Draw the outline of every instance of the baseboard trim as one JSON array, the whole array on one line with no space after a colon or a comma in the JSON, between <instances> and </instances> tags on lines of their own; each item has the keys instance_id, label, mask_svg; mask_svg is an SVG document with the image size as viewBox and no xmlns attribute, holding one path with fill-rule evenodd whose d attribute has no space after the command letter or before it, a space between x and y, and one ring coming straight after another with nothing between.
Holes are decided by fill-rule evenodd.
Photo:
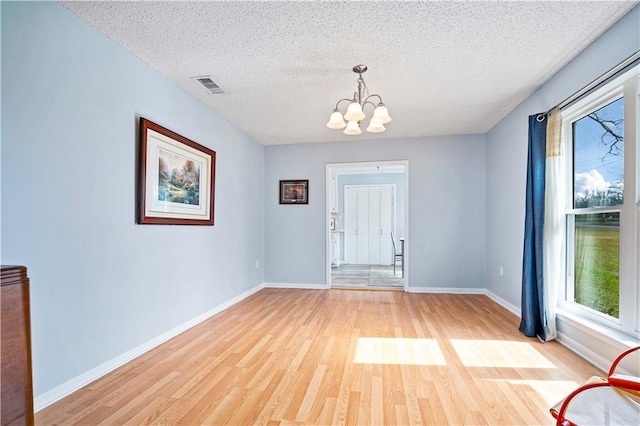
<instances>
[{"instance_id":1,"label":"baseboard trim","mask_svg":"<svg viewBox=\"0 0 640 426\"><path fill-rule=\"evenodd\" d=\"M279 283L267 282L263 284L264 288L271 288L294 289L307 289L320 290L324 290L328 289L327 284L321 284L299 283Z\"/></svg>"},{"instance_id":2,"label":"baseboard trim","mask_svg":"<svg viewBox=\"0 0 640 426\"><path fill-rule=\"evenodd\" d=\"M485 295L491 299L495 302L516 315L521 319L521 309L502 298L498 296L494 293L489 290L485 290Z\"/></svg>"},{"instance_id":3,"label":"baseboard trim","mask_svg":"<svg viewBox=\"0 0 640 426\"><path fill-rule=\"evenodd\" d=\"M611 365L611 361L603 357L599 354L589 349L581 344L577 341L569 337L565 334L558 332L556 340L561 344L571 351L575 353L606 373Z\"/></svg>"},{"instance_id":4,"label":"baseboard trim","mask_svg":"<svg viewBox=\"0 0 640 426\"><path fill-rule=\"evenodd\" d=\"M81 374L54 388L35 397L34 400L34 411L37 412L63 398L121 366L176 336L217 314L232 306L262 289L265 284L261 284L221 304L210 310L187 321L136 347L131 349L112 359L86 372Z\"/></svg>"},{"instance_id":5,"label":"baseboard trim","mask_svg":"<svg viewBox=\"0 0 640 426\"><path fill-rule=\"evenodd\" d=\"M481 288L461 288L439 287L407 287L405 292L412 293L427 293L450 294L485 294L485 289Z\"/></svg>"},{"instance_id":6,"label":"baseboard trim","mask_svg":"<svg viewBox=\"0 0 640 426\"><path fill-rule=\"evenodd\" d=\"M592 323L563 311L557 312L558 335L557 339L561 344L582 357L604 371L607 372L610 367L614 357L621 353L638 345L640 342L632 337L613 330L608 329ZM583 333L588 336L590 344L598 342L593 346L595 350L584 345L577 339L573 337L572 329L577 331L576 335ZM606 358L596 351L598 347L604 347L608 348L611 358ZM627 371L623 365L619 365L617 371L629 375L637 375L637 371ZM562 332L559 330L566 329Z\"/></svg>"}]
</instances>

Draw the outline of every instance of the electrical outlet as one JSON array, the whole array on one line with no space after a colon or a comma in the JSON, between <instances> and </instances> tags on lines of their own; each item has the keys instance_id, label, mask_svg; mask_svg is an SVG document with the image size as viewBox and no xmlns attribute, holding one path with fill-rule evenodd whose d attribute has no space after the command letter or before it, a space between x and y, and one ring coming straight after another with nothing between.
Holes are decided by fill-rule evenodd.
<instances>
[{"instance_id":1,"label":"electrical outlet","mask_svg":"<svg viewBox=\"0 0 640 426\"><path fill-rule=\"evenodd\" d=\"M255 265L256 269L259 269L259 260L256 260Z\"/></svg>"},{"instance_id":2,"label":"electrical outlet","mask_svg":"<svg viewBox=\"0 0 640 426\"><path fill-rule=\"evenodd\" d=\"M500 266L499 269L499 276L502 276L500 277L504 276L504 273L503 266Z\"/></svg>"}]
</instances>

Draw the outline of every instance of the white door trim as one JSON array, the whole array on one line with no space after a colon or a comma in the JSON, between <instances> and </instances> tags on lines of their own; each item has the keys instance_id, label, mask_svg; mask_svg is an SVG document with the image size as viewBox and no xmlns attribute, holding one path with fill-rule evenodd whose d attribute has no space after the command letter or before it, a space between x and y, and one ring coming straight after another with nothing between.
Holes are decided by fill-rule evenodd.
<instances>
[{"instance_id":1,"label":"white door trim","mask_svg":"<svg viewBox=\"0 0 640 426\"><path fill-rule=\"evenodd\" d=\"M404 220L405 239L404 250L404 260L405 270L403 287L404 291L408 291L410 280L410 239L409 216L409 160L388 160L390 161L366 162L334 163L327 163L325 168L326 172L325 175L326 179L325 184L326 189L325 218L325 252L326 278L327 288L331 288L331 231L330 227L332 198L333 194L332 176L333 176L342 170L358 168L368 168L380 166L402 166L404 169L404 217L401 219Z\"/></svg>"}]
</instances>

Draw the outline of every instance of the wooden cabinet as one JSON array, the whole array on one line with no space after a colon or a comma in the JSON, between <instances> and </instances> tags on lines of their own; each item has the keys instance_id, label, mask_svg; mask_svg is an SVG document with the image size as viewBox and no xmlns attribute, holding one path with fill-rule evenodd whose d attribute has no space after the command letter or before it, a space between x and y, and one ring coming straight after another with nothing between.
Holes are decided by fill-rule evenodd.
<instances>
[{"instance_id":1,"label":"wooden cabinet","mask_svg":"<svg viewBox=\"0 0 640 426\"><path fill-rule=\"evenodd\" d=\"M29 298L29 283L26 268L22 266L1 266L0 293L1 306L0 317L1 330L0 369L1 385L0 390L1 403L0 425L34 425L32 379L30 329Z\"/></svg>"}]
</instances>

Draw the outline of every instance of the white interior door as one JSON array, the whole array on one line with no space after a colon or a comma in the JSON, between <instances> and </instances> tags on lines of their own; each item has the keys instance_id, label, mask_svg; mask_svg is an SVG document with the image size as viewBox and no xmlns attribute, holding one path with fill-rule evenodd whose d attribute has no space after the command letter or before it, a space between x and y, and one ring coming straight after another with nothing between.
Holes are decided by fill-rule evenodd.
<instances>
[{"instance_id":1,"label":"white interior door","mask_svg":"<svg viewBox=\"0 0 640 426\"><path fill-rule=\"evenodd\" d=\"M357 213L357 203L358 197L357 188L345 188L344 201L345 205L344 240L344 258L346 263L354 264L357 263L358 248L357 237L358 222Z\"/></svg>"},{"instance_id":2,"label":"white interior door","mask_svg":"<svg viewBox=\"0 0 640 426\"><path fill-rule=\"evenodd\" d=\"M391 264L393 255L390 234L393 228L395 214L393 185L383 186L345 186L345 262L352 264Z\"/></svg>"},{"instance_id":3,"label":"white interior door","mask_svg":"<svg viewBox=\"0 0 640 426\"><path fill-rule=\"evenodd\" d=\"M394 192L394 186L381 187L380 208L379 206L380 218L381 237L380 242L380 264L385 264L390 265L393 261L393 248L391 240L391 232L395 230L395 215Z\"/></svg>"},{"instance_id":4,"label":"white interior door","mask_svg":"<svg viewBox=\"0 0 640 426\"><path fill-rule=\"evenodd\" d=\"M368 241L367 260L363 263L372 264L381 264L381 240L380 236L382 231L380 221L380 198L381 196L379 188L363 188L368 190L368 208L367 212L368 230Z\"/></svg>"},{"instance_id":5,"label":"white interior door","mask_svg":"<svg viewBox=\"0 0 640 426\"><path fill-rule=\"evenodd\" d=\"M369 262L368 246L369 234L369 201L367 188L356 188L357 207L356 214L356 251L357 255L355 264L368 264Z\"/></svg>"}]
</instances>

